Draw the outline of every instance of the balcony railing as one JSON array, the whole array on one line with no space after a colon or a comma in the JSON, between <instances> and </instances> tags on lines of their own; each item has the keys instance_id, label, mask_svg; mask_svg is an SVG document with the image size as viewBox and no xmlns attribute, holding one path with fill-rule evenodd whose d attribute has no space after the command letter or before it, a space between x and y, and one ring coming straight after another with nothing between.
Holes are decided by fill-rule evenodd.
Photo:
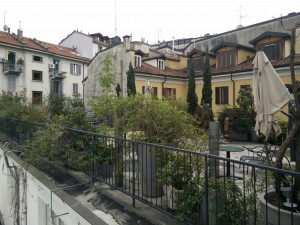
<instances>
[{"instance_id":1,"label":"balcony railing","mask_svg":"<svg viewBox=\"0 0 300 225\"><path fill-rule=\"evenodd\" d=\"M133 206L139 201L167 214L175 217L187 224L234 224L299 224L299 209L293 206L290 210L281 211L280 204L270 207L271 203L267 203L262 196L275 196L279 193L271 194L270 190L275 188L276 183L273 177L286 175L293 186L295 178L300 178L299 173L262 165L258 165L217 156L202 152L197 152L136 141L68 128L61 135L63 140L58 139L56 143L52 143L54 148L61 150L56 159L61 161L70 168L82 171L91 176L94 181L104 182L115 190L118 190L131 197ZM36 137L35 130L42 131L46 129L45 125L0 118L0 131L4 133L22 144L27 143L32 143ZM230 175L228 174L227 165L230 165ZM291 197L290 202L295 201Z\"/></svg>"},{"instance_id":2,"label":"balcony railing","mask_svg":"<svg viewBox=\"0 0 300 225\"><path fill-rule=\"evenodd\" d=\"M51 79L58 79L60 80L66 78L65 74L67 73L65 72L63 72L54 70L50 72L49 75Z\"/></svg>"},{"instance_id":3,"label":"balcony railing","mask_svg":"<svg viewBox=\"0 0 300 225\"><path fill-rule=\"evenodd\" d=\"M15 64L9 63L11 64L3 64L3 68L4 74L10 74L19 75L22 71L22 69L21 68L17 68L19 67Z\"/></svg>"}]
</instances>

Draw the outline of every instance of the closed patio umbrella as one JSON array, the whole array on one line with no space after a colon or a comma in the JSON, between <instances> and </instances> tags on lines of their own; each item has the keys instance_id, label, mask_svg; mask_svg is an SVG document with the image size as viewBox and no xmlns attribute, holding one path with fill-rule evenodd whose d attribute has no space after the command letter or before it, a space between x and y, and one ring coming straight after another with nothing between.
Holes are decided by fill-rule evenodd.
<instances>
[{"instance_id":1,"label":"closed patio umbrella","mask_svg":"<svg viewBox=\"0 0 300 225\"><path fill-rule=\"evenodd\" d=\"M275 132L275 136L281 135L281 129L278 123L275 118L275 114L293 99L284 84L275 70L269 61L267 57L263 51L258 51L253 61L254 68L253 71L254 75L253 80L254 102L257 112L255 129L258 134L258 130L267 137L268 137L272 128L273 128Z\"/></svg>"}]
</instances>

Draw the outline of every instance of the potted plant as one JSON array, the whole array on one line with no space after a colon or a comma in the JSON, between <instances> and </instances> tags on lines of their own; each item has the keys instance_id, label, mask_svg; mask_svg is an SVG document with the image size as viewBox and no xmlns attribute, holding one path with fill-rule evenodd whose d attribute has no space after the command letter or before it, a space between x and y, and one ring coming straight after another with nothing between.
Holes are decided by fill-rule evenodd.
<instances>
[{"instance_id":1,"label":"potted plant","mask_svg":"<svg viewBox=\"0 0 300 225\"><path fill-rule=\"evenodd\" d=\"M192 184L193 178L198 175L194 175L201 172L196 170L202 167L198 164L196 167L196 161L192 155L186 153L180 152L170 152L167 159L167 163L163 169L163 174L164 180L167 185L167 199L168 207L172 210L177 211L181 209L183 205L184 200L183 195L184 191ZM198 163L202 163L198 161Z\"/></svg>"},{"instance_id":2,"label":"potted plant","mask_svg":"<svg viewBox=\"0 0 300 225\"><path fill-rule=\"evenodd\" d=\"M113 144L111 143L107 143L105 139L104 139L95 144L94 147L94 149L96 157L96 162L95 160L96 166L96 176L101 176L99 177L105 178L112 177L113 173L113 166L115 159L115 149Z\"/></svg>"},{"instance_id":3,"label":"potted plant","mask_svg":"<svg viewBox=\"0 0 300 225\"><path fill-rule=\"evenodd\" d=\"M19 58L17 62L18 67L19 71L22 71L23 69L24 64L24 60L21 58Z\"/></svg>"}]
</instances>

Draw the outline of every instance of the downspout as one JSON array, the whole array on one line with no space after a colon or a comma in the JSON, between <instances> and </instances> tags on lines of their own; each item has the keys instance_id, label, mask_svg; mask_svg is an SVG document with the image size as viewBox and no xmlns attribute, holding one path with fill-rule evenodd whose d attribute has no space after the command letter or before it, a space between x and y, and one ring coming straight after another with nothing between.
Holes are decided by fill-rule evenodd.
<instances>
[{"instance_id":1,"label":"downspout","mask_svg":"<svg viewBox=\"0 0 300 225\"><path fill-rule=\"evenodd\" d=\"M84 104L84 90L85 84L86 83L82 82L83 88L82 86L83 93L82 91L82 96L83 106ZM85 66L85 62L83 62L83 80L81 81L84 81L85 77L85 68L84 70Z\"/></svg>"},{"instance_id":2,"label":"downspout","mask_svg":"<svg viewBox=\"0 0 300 225\"><path fill-rule=\"evenodd\" d=\"M164 76L164 81L162 83L162 98L163 96L164 83L166 82L166 76Z\"/></svg>"},{"instance_id":3,"label":"downspout","mask_svg":"<svg viewBox=\"0 0 300 225\"><path fill-rule=\"evenodd\" d=\"M231 72L230 77L230 78L233 84L233 106L235 106L235 100L236 102L235 95L235 82L232 77L233 77L233 75Z\"/></svg>"}]
</instances>

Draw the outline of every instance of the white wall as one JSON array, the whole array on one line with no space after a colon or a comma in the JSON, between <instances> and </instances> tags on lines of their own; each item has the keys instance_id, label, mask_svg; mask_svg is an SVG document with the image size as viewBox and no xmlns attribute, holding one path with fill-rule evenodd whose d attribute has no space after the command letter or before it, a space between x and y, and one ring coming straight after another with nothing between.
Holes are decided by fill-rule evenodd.
<instances>
[{"instance_id":1,"label":"white wall","mask_svg":"<svg viewBox=\"0 0 300 225\"><path fill-rule=\"evenodd\" d=\"M63 40L59 45L66 47L73 48L73 46L76 46L77 47L76 51L80 53L82 57L90 58L90 59L94 57L93 48L93 38L85 34L75 31L74 32Z\"/></svg>"},{"instance_id":2,"label":"white wall","mask_svg":"<svg viewBox=\"0 0 300 225\"><path fill-rule=\"evenodd\" d=\"M16 166L20 180L19 191L20 189L20 196L19 200L20 204L20 225L56 225L60 224L67 225L97 225L95 224L104 225L108 225L90 211L83 207L73 198L61 191L52 191L52 208L54 215L60 215L66 213L66 215L51 218L51 191L58 187L35 169L30 166L27 172L23 167L20 166L21 162L16 156L12 156L8 155L9 166ZM11 203L15 193L15 180L11 175L13 174L12 170L7 167L4 160L4 153L7 149L1 146L0 147L0 165L2 169L0 173L0 211L3 216L4 225L14 225L13 219L14 211Z\"/></svg>"}]
</instances>

